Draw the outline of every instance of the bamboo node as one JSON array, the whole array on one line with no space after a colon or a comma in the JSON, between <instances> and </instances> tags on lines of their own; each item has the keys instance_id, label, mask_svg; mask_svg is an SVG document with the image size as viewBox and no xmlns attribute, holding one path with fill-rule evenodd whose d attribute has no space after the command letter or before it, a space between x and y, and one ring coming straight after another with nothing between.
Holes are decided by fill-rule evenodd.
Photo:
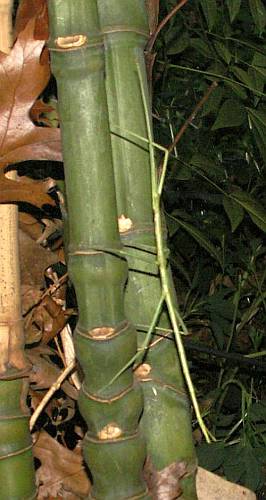
<instances>
[{"instance_id":1,"label":"bamboo node","mask_svg":"<svg viewBox=\"0 0 266 500\"><path fill-rule=\"evenodd\" d=\"M127 218L123 213L118 219L119 234L120 233L124 233L128 231L132 228L133 224L132 220L129 218Z\"/></svg>"},{"instance_id":2,"label":"bamboo node","mask_svg":"<svg viewBox=\"0 0 266 500\"><path fill-rule=\"evenodd\" d=\"M139 379L143 379L147 377L150 373L152 369L152 368L148 363L144 363L139 366L138 367L135 371L135 376Z\"/></svg>"},{"instance_id":3,"label":"bamboo node","mask_svg":"<svg viewBox=\"0 0 266 500\"><path fill-rule=\"evenodd\" d=\"M104 340L109 338L113 336L115 331L115 329L111 327L98 327L91 330L90 329L89 336L92 338L98 340Z\"/></svg>"},{"instance_id":4,"label":"bamboo node","mask_svg":"<svg viewBox=\"0 0 266 500\"><path fill-rule=\"evenodd\" d=\"M74 35L62 37L58 37L55 41L56 46L61 49L69 49L81 47L87 43L88 41L87 36L82 34L78 34L80 35Z\"/></svg>"},{"instance_id":5,"label":"bamboo node","mask_svg":"<svg viewBox=\"0 0 266 500\"><path fill-rule=\"evenodd\" d=\"M104 440L117 439L121 437L122 433L122 431L120 427L114 422L107 424L102 430L97 433L97 435L98 439L103 441Z\"/></svg>"}]
</instances>

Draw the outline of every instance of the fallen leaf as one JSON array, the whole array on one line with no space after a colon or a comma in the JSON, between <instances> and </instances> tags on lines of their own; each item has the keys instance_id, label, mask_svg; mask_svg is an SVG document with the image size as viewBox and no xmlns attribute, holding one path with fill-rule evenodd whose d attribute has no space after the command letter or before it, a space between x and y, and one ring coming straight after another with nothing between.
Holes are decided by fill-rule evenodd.
<instances>
[{"instance_id":1,"label":"fallen leaf","mask_svg":"<svg viewBox=\"0 0 266 500\"><path fill-rule=\"evenodd\" d=\"M243 487L243 486L232 483L219 476L199 467L197 474L196 481L198 500L240 500L238 499L247 500L256 500L256 496L255 493Z\"/></svg>"},{"instance_id":2,"label":"fallen leaf","mask_svg":"<svg viewBox=\"0 0 266 500\"><path fill-rule=\"evenodd\" d=\"M58 304L50 295L46 295L38 308L34 317L34 320L39 327L43 331L42 340L42 344L47 344L58 334L59 334L66 324L68 320L68 314L63 310L62 306Z\"/></svg>"},{"instance_id":3,"label":"fallen leaf","mask_svg":"<svg viewBox=\"0 0 266 500\"><path fill-rule=\"evenodd\" d=\"M58 256L48 249L44 249L25 232L20 229L19 232L20 258L21 280L22 285L26 286L30 286L35 289L41 289L44 285L44 271L50 266L58 261ZM25 314L27 310L27 301L23 305L23 310ZM23 300L26 299L26 294L24 298Z\"/></svg>"},{"instance_id":4,"label":"fallen leaf","mask_svg":"<svg viewBox=\"0 0 266 500\"><path fill-rule=\"evenodd\" d=\"M59 369L55 363L50 362L49 358L46 354L45 345L42 351L42 346L26 350L27 357L32 364L32 368L29 375L29 379L31 386L33 390L45 389L49 389L57 380L61 372L60 367ZM76 388L72 386L69 382L65 380L61 386L62 390L71 398L76 400L78 396L78 392Z\"/></svg>"},{"instance_id":5,"label":"fallen leaf","mask_svg":"<svg viewBox=\"0 0 266 500\"><path fill-rule=\"evenodd\" d=\"M42 221L44 225L44 230L39 238L38 237L37 243L41 244L45 247L47 245L48 241L47 241L51 236L56 234L61 235L63 234L63 221L60 219L49 219L44 218Z\"/></svg>"},{"instance_id":6,"label":"fallen leaf","mask_svg":"<svg viewBox=\"0 0 266 500\"><path fill-rule=\"evenodd\" d=\"M42 430L39 435L33 447L34 456L41 461L41 467L37 470L36 477L39 488L38 495L38 500L45 498L53 498L57 499L62 498L72 499L79 498L88 498L90 488L90 484L82 462L81 449L79 445L72 451L66 448L53 438L49 434Z\"/></svg>"},{"instance_id":7,"label":"fallen leaf","mask_svg":"<svg viewBox=\"0 0 266 500\"><path fill-rule=\"evenodd\" d=\"M46 193L49 188L47 181L36 181L30 180L26 182L21 182L19 176L16 181L8 179L2 174L0 174L0 203L24 202L31 203L41 208L46 204L50 204L54 205L54 202L51 197Z\"/></svg>"},{"instance_id":8,"label":"fallen leaf","mask_svg":"<svg viewBox=\"0 0 266 500\"><path fill-rule=\"evenodd\" d=\"M30 111L35 101L48 83L50 76L48 49L44 47L44 41L34 40L35 18L32 18L27 24L24 30L20 32L11 52L8 56L0 52L0 113L1 117L0 130L0 165L2 169L10 164L30 160L48 160L61 161L60 129L55 128L39 127L34 124L30 117ZM45 188L42 183L38 183L39 190L33 190L31 185L27 186L23 183L8 179L3 176L0 180L0 202L7 202L11 201L7 194L8 191L12 192L12 200L17 202L16 189L21 201L28 201L23 198L23 190L28 190L30 196L30 202L35 202L40 207L39 195L45 194L45 198L42 203L51 203L51 199L45 192Z\"/></svg>"},{"instance_id":9,"label":"fallen leaf","mask_svg":"<svg viewBox=\"0 0 266 500\"><path fill-rule=\"evenodd\" d=\"M53 112L55 108L47 103L45 103L42 99L38 99L34 104L30 111L30 116L33 121L34 122L38 124L48 124L48 121L43 115Z\"/></svg>"},{"instance_id":10,"label":"fallen leaf","mask_svg":"<svg viewBox=\"0 0 266 500\"><path fill-rule=\"evenodd\" d=\"M17 12L15 26L15 36L24 29L30 19L34 17L36 18L34 33L34 38L40 40L47 40L49 36L48 23L48 15L47 0L20 0Z\"/></svg>"}]
</instances>

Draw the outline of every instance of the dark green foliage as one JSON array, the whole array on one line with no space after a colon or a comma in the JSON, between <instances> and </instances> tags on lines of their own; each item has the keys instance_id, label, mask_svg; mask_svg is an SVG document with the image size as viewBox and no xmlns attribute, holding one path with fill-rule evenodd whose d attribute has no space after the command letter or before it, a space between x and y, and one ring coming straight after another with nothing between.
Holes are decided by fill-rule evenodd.
<instances>
[{"instance_id":1,"label":"dark green foliage","mask_svg":"<svg viewBox=\"0 0 266 500\"><path fill-rule=\"evenodd\" d=\"M167 147L185 123L184 133L171 153L164 193L164 201L171 245L171 259L183 316L194 340L201 341L211 349L232 354L253 355L257 367L265 349L265 310L266 306L265 265L266 248L265 243L266 214L265 179L266 144L266 8L262 0L194 0L187 3L167 24L156 43L157 59L154 69L154 121L156 141ZM207 467L225 474L228 479L242 483L255 490L261 487L265 480L262 466L265 462L265 427L266 409L259 405L260 423L254 418L259 398L263 397L262 386L265 382L263 371L239 369L237 361L231 366L217 358L214 369L210 356L200 355L192 358L191 366L195 384L199 391L210 427L221 442L198 447L200 462ZM175 5L174 1L164 0L161 7L161 17L165 16ZM232 384L240 383L238 399L232 396ZM217 82L208 99L203 100L213 82ZM194 109L197 113L186 123ZM202 107L196 108L203 98ZM210 369L215 370L210 379Z\"/></svg>"}]
</instances>

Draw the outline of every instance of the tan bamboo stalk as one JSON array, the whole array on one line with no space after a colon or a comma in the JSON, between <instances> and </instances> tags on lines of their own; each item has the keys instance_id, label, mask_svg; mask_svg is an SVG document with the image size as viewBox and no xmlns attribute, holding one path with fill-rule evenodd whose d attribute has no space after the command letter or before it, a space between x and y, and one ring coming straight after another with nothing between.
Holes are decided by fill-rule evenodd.
<instances>
[{"instance_id":1,"label":"tan bamboo stalk","mask_svg":"<svg viewBox=\"0 0 266 500\"><path fill-rule=\"evenodd\" d=\"M0 0L0 51L7 54L10 52L12 45L12 18L13 0Z\"/></svg>"},{"instance_id":2,"label":"tan bamboo stalk","mask_svg":"<svg viewBox=\"0 0 266 500\"><path fill-rule=\"evenodd\" d=\"M14 205L0 205L0 498L7 500L27 500L35 498L36 493L32 452L32 444L29 429L29 412L26 406L27 383L25 377L29 370L24 354L24 340L23 323L21 311L20 276L18 240L18 208ZM13 1L2 0L0 4L1 26L1 32L0 47L3 52L9 53L12 43L12 13ZM7 175L14 180L17 173L13 171Z\"/></svg>"}]
</instances>

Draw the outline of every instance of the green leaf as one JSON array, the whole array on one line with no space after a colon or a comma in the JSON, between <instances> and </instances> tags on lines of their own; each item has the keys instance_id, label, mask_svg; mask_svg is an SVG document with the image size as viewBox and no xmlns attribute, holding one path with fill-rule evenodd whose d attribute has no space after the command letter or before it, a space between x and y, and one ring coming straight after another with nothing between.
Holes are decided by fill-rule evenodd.
<instances>
[{"instance_id":1,"label":"green leaf","mask_svg":"<svg viewBox=\"0 0 266 500\"><path fill-rule=\"evenodd\" d=\"M259 124L266 129L266 112L261 110L256 110L251 108L247 108L249 113L250 117L255 119L258 125Z\"/></svg>"},{"instance_id":2,"label":"green leaf","mask_svg":"<svg viewBox=\"0 0 266 500\"><path fill-rule=\"evenodd\" d=\"M240 190L230 194L230 197L242 206L248 213L252 220L262 231L266 232L266 211L263 206L248 193Z\"/></svg>"},{"instance_id":3,"label":"green leaf","mask_svg":"<svg viewBox=\"0 0 266 500\"><path fill-rule=\"evenodd\" d=\"M196 448L198 458L199 462L199 465L207 469L208 470L213 471L219 468L222 464L224 460L226 453L225 444L220 442L210 444L204 443Z\"/></svg>"},{"instance_id":4,"label":"green leaf","mask_svg":"<svg viewBox=\"0 0 266 500\"><path fill-rule=\"evenodd\" d=\"M252 80L249 75L247 71L245 71L237 66L235 66L231 68L233 72L239 80L250 88L252 89L253 88L252 85L253 84Z\"/></svg>"},{"instance_id":5,"label":"green leaf","mask_svg":"<svg viewBox=\"0 0 266 500\"><path fill-rule=\"evenodd\" d=\"M190 46L192 47L202 55L208 58L214 58L214 54L211 51L209 46L205 41L200 38L191 38L190 42Z\"/></svg>"},{"instance_id":6,"label":"green leaf","mask_svg":"<svg viewBox=\"0 0 266 500\"><path fill-rule=\"evenodd\" d=\"M218 110L220 106L221 101L224 95L224 89L220 86L218 86L211 94L206 102L203 107L202 111L201 116L205 116L209 114L210 113L217 113Z\"/></svg>"},{"instance_id":7,"label":"green leaf","mask_svg":"<svg viewBox=\"0 0 266 500\"><path fill-rule=\"evenodd\" d=\"M252 65L261 67L266 68L266 50L265 50L264 49L264 53L258 52L256 51L254 54L252 62ZM266 49L266 46L265 48Z\"/></svg>"},{"instance_id":8,"label":"green leaf","mask_svg":"<svg viewBox=\"0 0 266 500\"><path fill-rule=\"evenodd\" d=\"M190 164L197 169L201 170L205 173L211 178L217 181L225 179L224 178L224 171L220 167L216 165L216 163L207 157L199 153L198 153L194 155L193 155L190 161Z\"/></svg>"},{"instance_id":9,"label":"green leaf","mask_svg":"<svg viewBox=\"0 0 266 500\"><path fill-rule=\"evenodd\" d=\"M231 23L233 22L238 13L240 9L241 4L241 0L226 0L226 4L229 12L229 15Z\"/></svg>"},{"instance_id":10,"label":"green leaf","mask_svg":"<svg viewBox=\"0 0 266 500\"><path fill-rule=\"evenodd\" d=\"M248 74L251 79L252 83L252 88L253 88L260 91L261 92L263 92L264 87L265 83L265 78L262 73L260 69L258 70L255 69L257 68L250 67L248 70ZM266 75L266 70L265 72L265 77Z\"/></svg>"},{"instance_id":11,"label":"green leaf","mask_svg":"<svg viewBox=\"0 0 266 500\"><path fill-rule=\"evenodd\" d=\"M249 445L244 448L244 454L243 454L245 474L245 486L254 491L259 487L262 477L262 469L258 459L255 454L255 450Z\"/></svg>"},{"instance_id":12,"label":"green leaf","mask_svg":"<svg viewBox=\"0 0 266 500\"><path fill-rule=\"evenodd\" d=\"M220 42L214 42L214 45L217 52L220 57L228 64L230 63L232 56L226 45Z\"/></svg>"},{"instance_id":13,"label":"green leaf","mask_svg":"<svg viewBox=\"0 0 266 500\"><path fill-rule=\"evenodd\" d=\"M238 100L231 99L227 99L222 105L220 109L216 120L213 126L212 125L212 130L216 130L222 128L239 126L242 125L245 120L246 116L245 108L242 105Z\"/></svg>"},{"instance_id":14,"label":"green leaf","mask_svg":"<svg viewBox=\"0 0 266 500\"><path fill-rule=\"evenodd\" d=\"M244 100L247 98L247 91L242 87L238 84L234 82L230 81L226 81L225 80L224 85L228 87L239 97Z\"/></svg>"},{"instance_id":15,"label":"green leaf","mask_svg":"<svg viewBox=\"0 0 266 500\"><path fill-rule=\"evenodd\" d=\"M211 31L216 21L218 9L217 5L216 0L200 0L201 6L208 25L209 30Z\"/></svg>"},{"instance_id":16,"label":"green leaf","mask_svg":"<svg viewBox=\"0 0 266 500\"><path fill-rule=\"evenodd\" d=\"M220 265L222 266L221 256L220 255L216 248L206 237L199 229L192 225L188 223L183 221L183 220L179 218L174 217L178 223L185 231L189 233L192 238L202 247L213 257L217 260Z\"/></svg>"},{"instance_id":17,"label":"green leaf","mask_svg":"<svg viewBox=\"0 0 266 500\"><path fill-rule=\"evenodd\" d=\"M266 23L266 9L262 2L262 0L249 0L249 3L250 9L254 22L260 33L264 30Z\"/></svg>"},{"instance_id":18,"label":"green leaf","mask_svg":"<svg viewBox=\"0 0 266 500\"><path fill-rule=\"evenodd\" d=\"M266 463L266 447L264 446L260 446L262 447L254 447L254 451L258 461L263 465Z\"/></svg>"},{"instance_id":19,"label":"green leaf","mask_svg":"<svg viewBox=\"0 0 266 500\"><path fill-rule=\"evenodd\" d=\"M266 68L258 66L254 66L254 69L264 78L264 82L266 79ZM266 57L265 58L266 60Z\"/></svg>"},{"instance_id":20,"label":"green leaf","mask_svg":"<svg viewBox=\"0 0 266 500\"><path fill-rule=\"evenodd\" d=\"M256 402L258 403L253 403L249 410L249 415L252 420L252 421L257 422L262 421L266 421L266 404L262 402ZM266 458L266 448L265 450L265 460Z\"/></svg>"},{"instance_id":21,"label":"green leaf","mask_svg":"<svg viewBox=\"0 0 266 500\"><path fill-rule=\"evenodd\" d=\"M186 32L179 36L170 42L169 42L167 50L167 54L170 55L178 54L182 52L188 47L190 43L190 39L188 33Z\"/></svg>"},{"instance_id":22,"label":"green leaf","mask_svg":"<svg viewBox=\"0 0 266 500\"><path fill-rule=\"evenodd\" d=\"M251 108L247 108L249 118L253 128L253 132L255 139L263 160L265 164L266 162L266 144L265 140L266 134L266 112L261 110L256 110Z\"/></svg>"},{"instance_id":23,"label":"green leaf","mask_svg":"<svg viewBox=\"0 0 266 500\"><path fill-rule=\"evenodd\" d=\"M231 225L232 232L234 232L242 221L244 217L244 209L237 203L227 196L224 196L223 201L223 205L226 213L230 221Z\"/></svg>"}]
</instances>

